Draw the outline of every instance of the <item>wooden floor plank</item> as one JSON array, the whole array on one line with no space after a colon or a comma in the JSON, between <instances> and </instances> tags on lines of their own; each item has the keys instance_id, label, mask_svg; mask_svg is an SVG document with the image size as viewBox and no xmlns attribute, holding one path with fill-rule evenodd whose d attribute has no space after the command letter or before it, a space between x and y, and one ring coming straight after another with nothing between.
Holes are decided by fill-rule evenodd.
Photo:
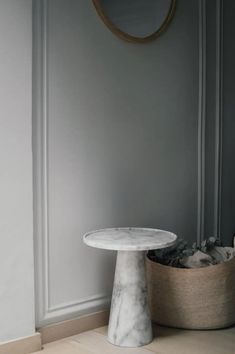
<instances>
[{"instance_id":1,"label":"wooden floor plank","mask_svg":"<svg viewBox=\"0 0 235 354\"><path fill-rule=\"evenodd\" d=\"M224 354L235 354L235 330L230 332L230 336L226 335L223 335L227 332L219 331L198 331L184 330L169 328L159 327L155 327L155 338L153 342L149 344L146 348L151 349L154 353L165 354Z\"/></svg>"},{"instance_id":2,"label":"wooden floor plank","mask_svg":"<svg viewBox=\"0 0 235 354\"><path fill-rule=\"evenodd\" d=\"M44 345L44 350L33 354L154 354L235 354L235 327L223 330L211 331L192 331L161 327L154 326L154 333L156 337L152 343L144 347L138 348L123 348L114 346L107 342L107 327L101 327L91 331L82 333L74 336Z\"/></svg>"},{"instance_id":3,"label":"wooden floor plank","mask_svg":"<svg viewBox=\"0 0 235 354\"><path fill-rule=\"evenodd\" d=\"M154 326L154 334L155 338L153 342L145 347L144 348L149 350L154 353L165 354L185 354L211 354L209 353L218 354L235 354L235 328L225 329L226 330L204 331L190 331L171 328L156 326ZM107 335L107 326L101 327L93 330L104 335Z\"/></svg>"},{"instance_id":4,"label":"wooden floor plank","mask_svg":"<svg viewBox=\"0 0 235 354\"><path fill-rule=\"evenodd\" d=\"M75 341L68 338L67 340L62 340L44 345L42 350L32 354L92 354L94 353L90 351L82 346L81 346Z\"/></svg>"},{"instance_id":5,"label":"wooden floor plank","mask_svg":"<svg viewBox=\"0 0 235 354\"><path fill-rule=\"evenodd\" d=\"M76 341L80 344L81 344L87 349L91 351L95 354L150 354L149 350L145 349L145 347L137 348L127 348L115 346L111 344L107 341L106 335L105 335L94 330L89 332L85 332L77 336Z\"/></svg>"},{"instance_id":6,"label":"wooden floor plank","mask_svg":"<svg viewBox=\"0 0 235 354\"><path fill-rule=\"evenodd\" d=\"M104 327L100 327L93 330L96 332L102 334L105 336L107 336L107 332L108 328L107 326L102 326Z\"/></svg>"}]
</instances>

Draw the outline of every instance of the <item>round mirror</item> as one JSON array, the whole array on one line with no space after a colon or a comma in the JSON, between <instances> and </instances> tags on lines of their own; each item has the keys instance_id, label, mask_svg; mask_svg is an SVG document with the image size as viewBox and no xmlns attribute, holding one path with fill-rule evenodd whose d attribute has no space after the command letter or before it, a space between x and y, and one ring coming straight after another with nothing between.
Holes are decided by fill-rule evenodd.
<instances>
[{"instance_id":1,"label":"round mirror","mask_svg":"<svg viewBox=\"0 0 235 354\"><path fill-rule=\"evenodd\" d=\"M152 40L160 35L167 27L173 16L176 0L93 0L93 3L99 15L108 28L114 33L123 39L132 42L136 42L143 43Z\"/></svg>"}]
</instances>

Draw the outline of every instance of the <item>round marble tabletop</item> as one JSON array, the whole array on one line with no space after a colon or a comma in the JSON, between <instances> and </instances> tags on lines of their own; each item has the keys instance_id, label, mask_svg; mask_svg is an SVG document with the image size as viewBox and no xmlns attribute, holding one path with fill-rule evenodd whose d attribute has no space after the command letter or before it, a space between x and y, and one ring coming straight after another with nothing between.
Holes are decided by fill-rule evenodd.
<instances>
[{"instance_id":1,"label":"round marble tabletop","mask_svg":"<svg viewBox=\"0 0 235 354\"><path fill-rule=\"evenodd\" d=\"M144 251L154 249L166 248L176 243L177 237L176 235L170 232L158 229L144 228L124 227L126 228L111 228L94 231L86 233L83 237L84 243L92 247L106 249L110 250L125 251Z\"/></svg>"}]
</instances>

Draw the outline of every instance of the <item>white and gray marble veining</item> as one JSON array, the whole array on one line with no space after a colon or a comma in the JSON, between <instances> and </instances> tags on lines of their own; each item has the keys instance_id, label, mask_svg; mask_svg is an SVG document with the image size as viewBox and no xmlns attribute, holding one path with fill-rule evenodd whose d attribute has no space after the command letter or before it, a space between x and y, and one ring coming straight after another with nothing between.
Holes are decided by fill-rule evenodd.
<instances>
[{"instance_id":1,"label":"white and gray marble veining","mask_svg":"<svg viewBox=\"0 0 235 354\"><path fill-rule=\"evenodd\" d=\"M115 276L108 332L108 339L111 343L119 346L132 347L137 347L145 345L152 341L152 330L149 310L147 300L147 290L145 272L145 251L118 251Z\"/></svg>"},{"instance_id":2,"label":"white and gray marble veining","mask_svg":"<svg viewBox=\"0 0 235 354\"><path fill-rule=\"evenodd\" d=\"M175 243L178 237L175 234L162 230L146 228L133 228L115 228L99 230L87 233L83 236L83 240L87 245L98 248L114 250L118 251L117 258L113 291L108 333L108 340L113 344L126 347L138 347L150 343L152 339L152 329L147 300L147 292L145 268L145 254L147 250L163 248L169 247Z\"/></svg>"},{"instance_id":3,"label":"white and gray marble veining","mask_svg":"<svg viewBox=\"0 0 235 354\"><path fill-rule=\"evenodd\" d=\"M170 232L162 230L147 228L136 228L130 227L128 228L113 228L94 231L88 233L84 235L83 239L86 244L92 247L114 250L147 250L165 248L170 246L174 244L178 236Z\"/></svg>"}]
</instances>

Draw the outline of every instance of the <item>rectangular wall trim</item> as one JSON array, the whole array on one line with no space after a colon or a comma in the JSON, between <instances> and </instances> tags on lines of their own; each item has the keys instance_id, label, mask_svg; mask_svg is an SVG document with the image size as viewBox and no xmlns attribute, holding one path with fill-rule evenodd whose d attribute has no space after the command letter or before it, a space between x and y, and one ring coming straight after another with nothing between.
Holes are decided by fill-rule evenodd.
<instances>
[{"instance_id":1,"label":"rectangular wall trim","mask_svg":"<svg viewBox=\"0 0 235 354\"><path fill-rule=\"evenodd\" d=\"M48 101L48 86L47 57L48 53L47 46L47 26L48 18L47 14L48 0L39 0L33 2L33 32L34 36L33 61L34 70L33 83L33 145L34 167L34 224L35 246L35 265L36 309L36 326L40 327L54 322L58 322L66 319L84 314L92 313L109 307L110 303L110 295L104 294L100 294L84 299L80 299L74 302L65 303L55 307L50 304L50 289L49 266L49 222L48 199Z\"/></svg>"},{"instance_id":2,"label":"rectangular wall trim","mask_svg":"<svg viewBox=\"0 0 235 354\"><path fill-rule=\"evenodd\" d=\"M34 232L35 236L35 268L36 304L36 322L40 321L47 313L48 305L48 219L48 212L47 207L48 203L47 182L47 71L46 58L47 54L46 29L47 20L46 13L46 2L43 0L38 1L34 1L33 16L33 35L34 33L33 41L34 45L33 50L33 65L34 69L33 86L33 143L34 165L34 222L35 228Z\"/></svg>"},{"instance_id":3,"label":"rectangular wall trim","mask_svg":"<svg viewBox=\"0 0 235 354\"><path fill-rule=\"evenodd\" d=\"M36 323L38 327L46 326L52 323L64 320L110 307L110 297L106 294L97 294L92 297L71 302L61 304L55 307L50 304L50 283L49 260L49 236L48 179L48 91L48 41L47 37L48 33L48 15L47 11L48 5L48 0L34 0L34 67L33 90L33 143L34 165L34 213L35 235L36 303ZM199 91L198 114L198 184L197 217L197 240L199 244L204 235L205 164L205 129L206 75L206 23L205 0L199 0Z\"/></svg>"},{"instance_id":4,"label":"rectangular wall trim","mask_svg":"<svg viewBox=\"0 0 235 354\"><path fill-rule=\"evenodd\" d=\"M223 0L217 0L216 3L216 74L216 90L215 113L215 173L214 188L215 186L214 195L214 235L219 238L221 237L221 197L222 189L221 191L222 179L222 153L223 121Z\"/></svg>"},{"instance_id":5,"label":"rectangular wall trim","mask_svg":"<svg viewBox=\"0 0 235 354\"><path fill-rule=\"evenodd\" d=\"M198 206L197 229L197 242L199 245L204 238L204 231L205 209L205 134L206 112L206 4L205 0L199 0L199 81L198 116Z\"/></svg>"}]
</instances>

